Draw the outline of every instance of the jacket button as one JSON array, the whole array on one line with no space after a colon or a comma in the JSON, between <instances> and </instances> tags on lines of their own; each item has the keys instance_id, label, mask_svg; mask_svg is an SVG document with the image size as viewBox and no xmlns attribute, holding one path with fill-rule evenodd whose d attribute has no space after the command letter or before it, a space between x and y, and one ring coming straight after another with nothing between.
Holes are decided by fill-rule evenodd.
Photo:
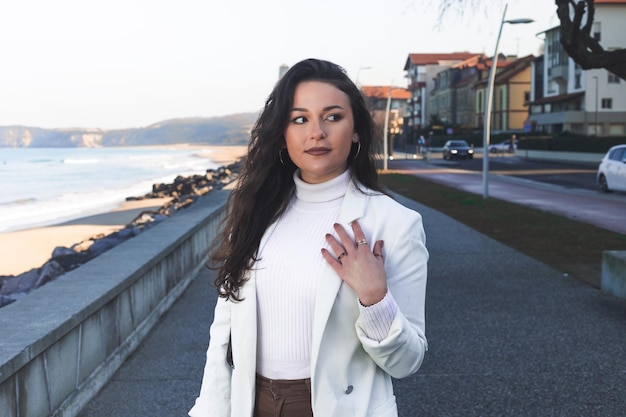
<instances>
[{"instance_id":1,"label":"jacket button","mask_svg":"<svg viewBox=\"0 0 626 417\"><path fill-rule=\"evenodd\" d=\"M349 385L345 391L344 390L345 394L350 394L353 390L353 386L351 385Z\"/></svg>"}]
</instances>

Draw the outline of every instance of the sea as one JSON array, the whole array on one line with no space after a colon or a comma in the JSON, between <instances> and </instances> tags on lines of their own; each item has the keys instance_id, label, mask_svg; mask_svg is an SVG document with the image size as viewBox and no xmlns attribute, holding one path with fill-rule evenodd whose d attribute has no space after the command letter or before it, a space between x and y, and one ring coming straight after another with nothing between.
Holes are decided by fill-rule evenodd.
<instances>
[{"instance_id":1,"label":"sea","mask_svg":"<svg viewBox=\"0 0 626 417\"><path fill-rule=\"evenodd\" d=\"M85 216L104 212L115 208L129 196L142 196L151 191L153 183L170 183L179 175L204 174L207 169L216 169L220 166L210 159L211 148L121 147L117 148L0 148L0 233L56 224Z\"/></svg>"}]
</instances>

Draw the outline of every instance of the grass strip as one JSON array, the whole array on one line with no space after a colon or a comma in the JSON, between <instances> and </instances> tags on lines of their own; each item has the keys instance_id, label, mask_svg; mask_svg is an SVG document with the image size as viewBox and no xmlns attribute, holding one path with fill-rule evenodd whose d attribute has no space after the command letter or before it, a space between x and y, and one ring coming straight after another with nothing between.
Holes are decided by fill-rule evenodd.
<instances>
[{"instance_id":1,"label":"grass strip","mask_svg":"<svg viewBox=\"0 0 626 417\"><path fill-rule=\"evenodd\" d=\"M393 191L442 213L501 243L538 260L575 278L600 289L601 271L601 258L603 250L626 250L626 235L614 232L548 212L494 198L484 199L480 196L449 187L411 175L391 173L381 175L382 183Z\"/></svg>"}]
</instances>

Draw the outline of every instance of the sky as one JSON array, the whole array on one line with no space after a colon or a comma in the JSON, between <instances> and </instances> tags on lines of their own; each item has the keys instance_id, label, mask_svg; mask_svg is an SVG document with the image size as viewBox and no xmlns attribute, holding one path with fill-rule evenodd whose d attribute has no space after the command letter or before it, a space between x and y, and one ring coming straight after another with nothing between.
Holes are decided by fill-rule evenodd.
<instances>
[{"instance_id":1,"label":"sky","mask_svg":"<svg viewBox=\"0 0 626 417\"><path fill-rule=\"evenodd\" d=\"M438 20L440 0L175 0L21 0L4 2L0 12L0 126L22 125L49 128L90 128L113 129L141 127L172 118L221 116L235 113L260 111L277 79L280 65L291 65L310 57L330 60L344 67L351 78L360 85L406 85L403 68L409 53L461 52L466 51L493 55L505 0L467 0L466 4L478 3L477 7L451 10ZM522 25L504 24L498 52L513 55L540 54L541 32L559 24L553 0L509 0L505 19L530 18L536 22Z\"/></svg>"}]
</instances>

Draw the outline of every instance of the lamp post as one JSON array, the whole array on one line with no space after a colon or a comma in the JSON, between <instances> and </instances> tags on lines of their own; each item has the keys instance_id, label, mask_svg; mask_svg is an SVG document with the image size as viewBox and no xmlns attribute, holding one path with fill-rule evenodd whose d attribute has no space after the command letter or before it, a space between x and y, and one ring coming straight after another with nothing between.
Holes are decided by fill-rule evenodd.
<instances>
[{"instance_id":1,"label":"lamp post","mask_svg":"<svg viewBox=\"0 0 626 417\"><path fill-rule=\"evenodd\" d=\"M484 199L488 198L488 182L489 160L489 147L491 124L491 116L493 93L498 57L498 51L499 43L504 23L515 24L525 24L533 22L533 20L525 18L521 19L505 20L508 4L505 4L500 26L495 46L495 49L489 73L488 83L486 95L484 114L483 156L483 197Z\"/></svg>"},{"instance_id":2,"label":"lamp post","mask_svg":"<svg viewBox=\"0 0 626 417\"><path fill-rule=\"evenodd\" d=\"M383 149L383 170L386 171L388 170L388 135L389 115L390 111L391 99L392 93L391 95L392 89L390 85L386 107L384 126Z\"/></svg>"},{"instance_id":3,"label":"lamp post","mask_svg":"<svg viewBox=\"0 0 626 417\"><path fill-rule=\"evenodd\" d=\"M361 70L368 70L373 68L370 66L360 66L358 69L356 78L355 83L356 86L360 88L359 82L359 78Z\"/></svg>"},{"instance_id":4,"label":"lamp post","mask_svg":"<svg viewBox=\"0 0 626 417\"><path fill-rule=\"evenodd\" d=\"M391 102L392 96L391 92L402 88L394 88L390 84L388 95L386 107L384 126L383 147L383 159L384 157L383 166L383 170L387 172L388 166L389 153L388 144L388 139L389 121Z\"/></svg>"},{"instance_id":5,"label":"lamp post","mask_svg":"<svg viewBox=\"0 0 626 417\"><path fill-rule=\"evenodd\" d=\"M595 80L595 113L594 132L596 137L599 137L598 120L598 94L599 96L598 89L599 88L598 81L598 76L592 76Z\"/></svg>"}]
</instances>

